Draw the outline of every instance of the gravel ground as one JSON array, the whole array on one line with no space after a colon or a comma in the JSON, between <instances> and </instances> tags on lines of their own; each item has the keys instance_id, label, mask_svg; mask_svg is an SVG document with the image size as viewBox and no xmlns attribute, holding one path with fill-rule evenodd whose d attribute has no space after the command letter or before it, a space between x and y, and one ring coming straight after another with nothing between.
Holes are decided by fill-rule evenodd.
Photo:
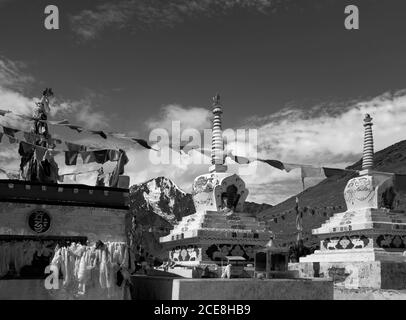
<instances>
[{"instance_id":1,"label":"gravel ground","mask_svg":"<svg viewBox=\"0 0 406 320\"><path fill-rule=\"evenodd\" d=\"M389 290L367 289L344 289L335 287L334 292L334 300L406 300L406 290Z\"/></svg>"}]
</instances>

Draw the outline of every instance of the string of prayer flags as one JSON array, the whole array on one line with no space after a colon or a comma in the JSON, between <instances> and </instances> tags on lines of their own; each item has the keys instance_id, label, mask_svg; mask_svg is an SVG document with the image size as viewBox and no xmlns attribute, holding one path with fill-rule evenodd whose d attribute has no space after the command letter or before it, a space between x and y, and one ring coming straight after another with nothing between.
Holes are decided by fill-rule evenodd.
<instances>
[{"instance_id":1,"label":"string of prayer flags","mask_svg":"<svg viewBox=\"0 0 406 320\"><path fill-rule=\"evenodd\" d=\"M42 122L47 122L52 125L55 125L64 126L76 131L79 133L83 132L83 127L71 124L68 120L64 119L65 120L56 121L38 120Z\"/></svg>"},{"instance_id":2,"label":"string of prayer flags","mask_svg":"<svg viewBox=\"0 0 406 320\"><path fill-rule=\"evenodd\" d=\"M317 167L302 165L300 166L301 172L301 177L303 188L304 190L305 188L305 178L309 177L316 178L327 178L339 175L342 175L349 172L358 172L354 170L343 169L333 168L321 167Z\"/></svg>"},{"instance_id":3,"label":"string of prayer flags","mask_svg":"<svg viewBox=\"0 0 406 320\"><path fill-rule=\"evenodd\" d=\"M201 147L197 145L190 145L190 143L188 142L181 143L179 146L176 145L175 147L173 144L169 144L169 148L173 149L173 150L178 152L182 154L189 154L190 151L195 150L201 149ZM178 148L176 147L179 147L179 151ZM203 151L202 154L204 154Z\"/></svg>"},{"instance_id":4,"label":"string of prayer flags","mask_svg":"<svg viewBox=\"0 0 406 320\"><path fill-rule=\"evenodd\" d=\"M90 133L95 134L100 136L104 139L107 139L107 136L103 131L99 130L89 130Z\"/></svg>"},{"instance_id":5,"label":"string of prayer flags","mask_svg":"<svg viewBox=\"0 0 406 320\"><path fill-rule=\"evenodd\" d=\"M180 151L186 154L187 154L191 151L196 149L200 147L196 145L191 145L188 143L185 144L181 144L180 147Z\"/></svg>"},{"instance_id":6,"label":"string of prayer flags","mask_svg":"<svg viewBox=\"0 0 406 320\"><path fill-rule=\"evenodd\" d=\"M19 114L14 113L10 111L0 110L0 115L4 115L8 113L11 113L17 116L30 120L35 120L39 122L47 123L51 125L61 126L69 128L76 131L76 132L81 133L84 131L88 132L92 134L98 135L104 139L108 139L108 136L114 137L119 139L130 140L136 142L143 147L150 150L158 151L150 146L146 140L137 138L129 137L123 133L107 133L101 130L95 130L87 129L81 126L70 123L67 119L61 120L41 120Z\"/></svg>"},{"instance_id":7,"label":"string of prayer flags","mask_svg":"<svg viewBox=\"0 0 406 320\"><path fill-rule=\"evenodd\" d=\"M67 127L78 132L79 133L83 132L83 128L81 126L71 125L67 125Z\"/></svg>"},{"instance_id":8,"label":"string of prayer flags","mask_svg":"<svg viewBox=\"0 0 406 320\"><path fill-rule=\"evenodd\" d=\"M85 163L97 162L102 164L108 161L117 161L119 158L119 154L118 150L108 149L96 149L82 145L64 141L68 151L52 151L55 155L61 152L66 152L65 157L65 161L67 165L76 165L77 155L74 153L80 153ZM22 142L17 137L16 139L15 134L22 131L25 141L23 141L34 148L42 148L42 154L47 150L53 150L43 147L39 142L45 139L48 143L48 145L54 147L58 144L63 144L62 140L50 137L46 138L38 134L37 134L3 126L3 133L0 133L0 143L3 135L7 136L11 143Z\"/></svg>"},{"instance_id":9,"label":"string of prayer flags","mask_svg":"<svg viewBox=\"0 0 406 320\"><path fill-rule=\"evenodd\" d=\"M263 159L257 159L258 161L266 163L271 166L280 170L284 170L288 172L290 171L288 169L287 171L284 165L281 161L277 160Z\"/></svg>"},{"instance_id":10,"label":"string of prayer flags","mask_svg":"<svg viewBox=\"0 0 406 320\"><path fill-rule=\"evenodd\" d=\"M300 165L296 164L284 163L278 160L269 159L251 158L235 155L231 152L226 155L234 161L239 164L248 164L254 161L259 161L267 164L273 167L283 171L289 172L294 169L299 168L300 168Z\"/></svg>"},{"instance_id":11,"label":"string of prayer flags","mask_svg":"<svg viewBox=\"0 0 406 320\"><path fill-rule=\"evenodd\" d=\"M143 147L147 149L158 151L158 150L155 149L150 146L147 141L146 141L142 139L134 138L132 138L130 139L136 142Z\"/></svg>"},{"instance_id":12,"label":"string of prayer flags","mask_svg":"<svg viewBox=\"0 0 406 320\"><path fill-rule=\"evenodd\" d=\"M55 121L49 120L48 123L52 125L68 125L70 124L68 120L64 119L64 120Z\"/></svg>"},{"instance_id":13,"label":"string of prayer flags","mask_svg":"<svg viewBox=\"0 0 406 320\"><path fill-rule=\"evenodd\" d=\"M235 155L231 152L229 152L226 156L235 162L239 164L248 164L252 161L249 158Z\"/></svg>"}]
</instances>

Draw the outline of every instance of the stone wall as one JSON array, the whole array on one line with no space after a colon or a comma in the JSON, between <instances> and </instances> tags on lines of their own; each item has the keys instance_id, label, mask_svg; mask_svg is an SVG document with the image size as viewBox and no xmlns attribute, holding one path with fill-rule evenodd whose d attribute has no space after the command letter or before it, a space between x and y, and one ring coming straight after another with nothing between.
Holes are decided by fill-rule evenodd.
<instances>
[{"instance_id":1,"label":"stone wall","mask_svg":"<svg viewBox=\"0 0 406 320\"><path fill-rule=\"evenodd\" d=\"M47 290L44 285L45 281L44 279L17 279L15 280L12 279L8 280L0 280L0 300L118 300L129 299L129 294L125 292L124 287L120 287L114 286L108 293L106 289L101 289L100 287L88 288L86 295L77 295L62 288L62 280L60 280L60 289Z\"/></svg>"},{"instance_id":2,"label":"stone wall","mask_svg":"<svg viewBox=\"0 0 406 320\"><path fill-rule=\"evenodd\" d=\"M269 280L247 279L177 279L162 277L132 276L132 282L133 286L132 299L137 300L246 300L332 300L334 295L332 281L320 279L275 279Z\"/></svg>"},{"instance_id":3,"label":"stone wall","mask_svg":"<svg viewBox=\"0 0 406 320\"><path fill-rule=\"evenodd\" d=\"M0 202L0 235L59 236L78 236L87 237L91 241L95 241L99 240L106 241L126 241L125 226L125 218L128 210L60 205L42 205L22 203ZM39 234L30 229L28 222L28 217L33 211L38 209L47 212L51 219L49 231Z\"/></svg>"},{"instance_id":4,"label":"stone wall","mask_svg":"<svg viewBox=\"0 0 406 320\"><path fill-rule=\"evenodd\" d=\"M288 269L298 271L300 277L308 278L317 277L333 280L335 286L350 289L366 288L375 289L406 289L406 263L387 262L377 261L369 261L364 262L312 262L290 263Z\"/></svg>"}]
</instances>

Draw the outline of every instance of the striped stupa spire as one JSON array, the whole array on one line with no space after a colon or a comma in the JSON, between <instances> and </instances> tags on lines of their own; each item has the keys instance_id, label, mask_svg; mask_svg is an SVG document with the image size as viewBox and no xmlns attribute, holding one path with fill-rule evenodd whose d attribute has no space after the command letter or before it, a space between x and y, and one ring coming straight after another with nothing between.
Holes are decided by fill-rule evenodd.
<instances>
[{"instance_id":1,"label":"striped stupa spire","mask_svg":"<svg viewBox=\"0 0 406 320\"><path fill-rule=\"evenodd\" d=\"M220 96L218 93L213 99L213 117L212 140L212 148L211 152L212 160L212 165L210 168L210 172L224 172L227 170L227 166L224 165L224 145L222 133L222 107L220 103Z\"/></svg>"},{"instance_id":2,"label":"striped stupa spire","mask_svg":"<svg viewBox=\"0 0 406 320\"><path fill-rule=\"evenodd\" d=\"M374 168L373 167L373 161L374 153L373 138L372 125L373 125L371 116L368 114L366 114L364 120L364 125L365 129L364 132L364 145L362 163L362 170L366 170Z\"/></svg>"}]
</instances>

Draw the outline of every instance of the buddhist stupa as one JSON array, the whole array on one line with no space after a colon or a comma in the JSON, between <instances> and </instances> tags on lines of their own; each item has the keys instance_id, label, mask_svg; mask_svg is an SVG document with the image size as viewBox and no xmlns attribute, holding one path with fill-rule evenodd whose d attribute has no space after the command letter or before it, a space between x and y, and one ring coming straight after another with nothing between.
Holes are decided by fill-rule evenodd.
<instances>
[{"instance_id":1,"label":"buddhist stupa","mask_svg":"<svg viewBox=\"0 0 406 320\"><path fill-rule=\"evenodd\" d=\"M312 271L315 263L319 264L321 275L333 277L340 276L343 280L339 283L346 287L361 287L384 288L406 288L406 265L403 253L406 247L406 217L397 210L397 198L396 175L392 173L374 171L374 154L372 125L372 118L367 114L364 120L364 145L362 163L362 169L357 177L349 180L344 190L344 197L347 207L347 211L335 214L319 228L313 230L313 234L320 237L320 250L316 250L314 254L300 258L301 270Z\"/></svg>"},{"instance_id":2,"label":"buddhist stupa","mask_svg":"<svg viewBox=\"0 0 406 320\"><path fill-rule=\"evenodd\" d=\"M237 174L227 173L227 167L224 162L224 146L222 132L222 106L220 102L220 97L218 93L213 99L213 104L212 159L212 163L209 169L209 173L198 176L194 181L192 189L192 194L196 212L183 218L167 236L160 238L160 242L168 249L170 261L178 265L192 267L192 266L214 264L219 263L228 256L242 256L248 261L254 261L255 250L264 246L271 237L271 233L266 230L265 222L260 222L251 214L243 212L243 206L248 194L244 181Z\"/></svg>"}]
</instances>

